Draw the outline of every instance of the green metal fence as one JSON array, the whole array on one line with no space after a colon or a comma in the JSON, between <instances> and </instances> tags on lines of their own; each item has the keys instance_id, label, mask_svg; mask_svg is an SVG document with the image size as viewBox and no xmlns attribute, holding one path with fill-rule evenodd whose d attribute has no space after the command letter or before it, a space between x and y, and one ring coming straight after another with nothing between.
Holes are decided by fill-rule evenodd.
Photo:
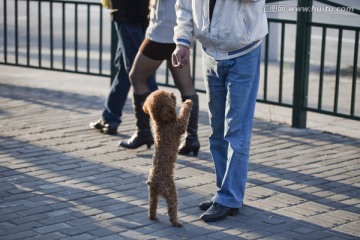
<instances>
[{"instance_id":1,"label":"green metal fence","mask_svg":"<svg viewBox=\"0 0 360 240\"><path fill-rule=\"evenodd\" d=\"M359 70L358 62L359 56L359 26L348 26L344 24L335 24L317 23L312 21L312 11L305 11L304 9L313 7L313 0L298 0L297 20L288 20L268 17L270 31L263 43L262 79L257 101L262 103L275 105L292 109L292 126L305 129L307 112L314 112L349 119L360 120L360 103L358 74ZM0 10L3 14L0 26L2 34L0 38L0 64L28 67L102 76L111 78L115 72L112 61L117 42L116 35L107 10L102 9L100 2L89 2L53 0L0 0ZM201 52L193 48L192 75L196 89L200 92L205 91L201 75L201 64L197 61L201 56ZM157 73L160 85L174 86L166 67L161 67ZM277 10L285 10L280 9L282 2L277 0L267 0L268 6L272 11L277 3ZM325 0L317 0L316 2L339 8L347 7L340 4ZM316 31L320 34L320 46L315 47L311 34ZM336 35L335 46L330 46L328 38L330 32ZM356 16L360 15L360 9L352 8L350 13ZM344 66L343 62L352 62L351 66ZM279 48L274 58L273 48ZM344 41L345 34L352 44ZM328 63L328 59L335 59L334 63Z\"/></svg>"},{"instance_id":2,"label":"green metal fence","mask_svg":"<svg viewBox=\"0 0 360 240\"><path fill-rule=\"evenodd\" d=\"M107 27L105 26L102 6L98 3L81 2L77 1L45 0L1 0L1 9L3 17L1 27L2 35L0 39L2 47L0 54L0 63L4 64L36 68L104 76L110 76L110 40L109 36L110 28L109 19Z\"/></svg>"}]
</instances>

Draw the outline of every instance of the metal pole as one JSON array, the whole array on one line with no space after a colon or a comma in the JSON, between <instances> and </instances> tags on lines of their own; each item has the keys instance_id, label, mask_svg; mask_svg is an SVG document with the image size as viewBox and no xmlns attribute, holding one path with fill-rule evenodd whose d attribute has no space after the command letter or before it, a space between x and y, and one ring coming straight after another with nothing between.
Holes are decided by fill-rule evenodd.
<instances>
[{"instance_id":1,"label":"metal pole","mask_svg":"<svg viewBox=\"0 0 360 240\"><path fill-rule=\"evenodd\" d=\"M309 66L311 34L311 28L310 24L312 20L312 14L311 9L313 4L313 0L298 0L298 4L297 23L296 46L295 63L294 93L293 104L292 123L292 127L301 128L306 128L306 120L307 116L306 109L308 97L308 88Z\"/></svg>"},{"instance_id":2,"label":"metal pole","mask_svg":"<svg viewBox=\"0 0 360 240\"><path fill-rule=\"evenodd\" d=\"M117 73L117 70L115 66L114 61L116 54L118 42L117 32L116 31L115 25L112 21L111 28L111 65L111 72L110 76L111 76L110 82L110 86L112 85L113 81L114 80Z\"/></svg>"}]
</instances>

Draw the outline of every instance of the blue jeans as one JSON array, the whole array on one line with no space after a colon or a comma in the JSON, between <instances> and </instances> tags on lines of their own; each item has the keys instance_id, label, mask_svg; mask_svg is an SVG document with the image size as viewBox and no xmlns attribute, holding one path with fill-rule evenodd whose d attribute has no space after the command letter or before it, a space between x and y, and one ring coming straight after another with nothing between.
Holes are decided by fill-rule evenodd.
<instances>
[{"instance_id":1,"label":"blue jeans","mask_svg":"<svg viewBox=\"0 0 360 240\"><path fill-rule=\"evenodd\" d=\"M233 208L239 208L242 206L247 178L251 134L260 75L260 46L252 51L242 56L233 59L217 61L203 53L203 71L207 95L208 103L211 132L209 139L210 149L215 167L217 191L213 199L213 201L225 206Z\"/></svg>"},{"instance_id":2,"label":"blue jeans","mask_svg":"<svg viewBox=\"0 0 360 240\"><path fill-rule=\"evenodd\" d=\"M102 116L107 122L119 125L121 122L122 111L127 99L131 84L129 78L129 73L139 48L145 36L145 29L141 23L122 23L114 21L118 37L118 44L114 63L117 69L117 73L113 81L107 98L104 105ZM148 80L149 87L150 91L157 90L157 85L153 74Z\"/></svg>"}]
</instances>

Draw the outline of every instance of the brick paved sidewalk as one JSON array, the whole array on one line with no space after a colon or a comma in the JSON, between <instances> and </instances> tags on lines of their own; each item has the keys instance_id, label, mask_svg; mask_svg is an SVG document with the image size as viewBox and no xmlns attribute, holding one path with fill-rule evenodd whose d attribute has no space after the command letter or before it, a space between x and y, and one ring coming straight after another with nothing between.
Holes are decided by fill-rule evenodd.
<instances>
[{"instance_id":1,"label":"brick paved sidewalk","mask_svg":"<svg viewBox=\"0 0 360 240\"><path fill-rule=\"evenodd\" d=\"M102 135L88 128L88 123L99 118L108 83L97 78L56 72L32 70L2 66L0 78L0 240L15 239L73 239L77 240L98 239L305 239L360 239L360 140L312 130L298 130L272 122L255 121L253 134L249 178L244 207L236 217L230 217L220 222L208 224L198 220L201 211L197 207L198 203L208 198L214 191L214 171L207 143L209 131L206 111L203 104L200 115L200 138L202 147L198 157L179 156L176 166L176 180L179 196L179 216L184 228L172 228L169 223L164 200L160 200L159 221L150 221L147 216L148 209L146 179L153 151L142 148L134 151L117 148L117 141L130 137L134 130L134 118L129 100L125 108L123 122L116 136Z\"/></svg>"}]
</instances>

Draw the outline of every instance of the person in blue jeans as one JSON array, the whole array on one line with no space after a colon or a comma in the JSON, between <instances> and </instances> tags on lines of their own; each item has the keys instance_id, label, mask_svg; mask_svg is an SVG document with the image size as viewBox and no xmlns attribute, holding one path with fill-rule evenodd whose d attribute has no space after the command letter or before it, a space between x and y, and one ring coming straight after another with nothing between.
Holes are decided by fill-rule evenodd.
<instances>
[{"instance_id":1,"label":"person in blue jeans","mask_svg":"<svg viewBox=\"0 0 360 240\"><path fill-rule=\"evenodd\" d=\"M148 26L149 0L134 0L130 1L124 0L112 0L109 7L110 9L111 19L113 22L117 31L118 41L117 49L114 63L117 69L117 73L113 81L109 92L105 102L101 118L98 121L89 123L90 128L100 130L100 132L107 134L116 134L121 121L122 111L126 102L130 86L129 73L133 64L136 55L140 46L144 39L147 26ZM150 91L158 90L154 75L152 75L146 80Z\"/></svg>"},{"instance_id":2,"label":"person in blue jeans","mask_svg":"<svg viewBox=\"0 0 360 240\"><path fill-rule=\"evenodd\" d=\"M175 29L174 40L177 46L172 56L172 62L175 67L181 68L188 64L189 50L196 38L202 43L203 72L208 102L209 119L211 128L209 139L210 151L215 165L216 185L216 192L211 200L203 202L199 205L200 209L205 211L199 218L207 222L217 221L238 213L243 203L247 178L250 144L256 99L257 95L260 75L260 47L261 41L268 31L266 14L261 10L266 0L177 0L177 25Z\"/></svg>"}]
</instances>

